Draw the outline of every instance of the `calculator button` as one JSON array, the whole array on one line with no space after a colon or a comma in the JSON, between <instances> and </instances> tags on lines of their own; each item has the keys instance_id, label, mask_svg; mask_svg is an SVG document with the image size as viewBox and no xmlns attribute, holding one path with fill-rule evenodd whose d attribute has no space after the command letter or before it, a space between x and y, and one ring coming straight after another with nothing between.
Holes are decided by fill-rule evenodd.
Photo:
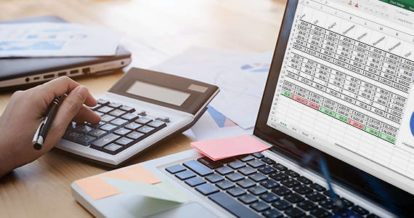
<instances>
[{"instance_id":1,"label":"calculator button","mask_svg":"<svg viewBox=\"0 0 414 218\"><path fill-rule=\"evenodd\" d=\"M99 108L103 106L100 104L98 104L92 107L89 108L94 111L95 111Z\"/></svg>"},{"instance_id":2,"label":"calculator button","mask_svg":"<svg viewBox=\"0 0 414 218\"><path fill-rule=\"evenodd\" d=\"M97 140L92 143L92 147L97 148L101 148L110 143L120 138L121 137L117 135L110 133L112 134L109 134Z\"/></svg>"},{"instance_id":3,"label":"calculator button","mask_svg":"<svg viewBox=\"0 0 414 218\"><path fill-rule=\"evenodd\" d=\"M122 118L127 120L130 121L130 122L135 120L139 118L139 116L135 114L131 113L126 113L128 114L124 114L122 117Z\"/></svg>"},{"instance_id":4,"label":"calculator button","mask_svg":"<svg viewBox=\"0 0 414 218\"><path fill-rule=\"evenodd\" d=\"M109 122L114 119L115 119L115 117L107 114L103 116L102 115L101 120L105 122Z\"/></svg>"},{"instance_id":5,"label":"calculator button","mask_svg":"<svg viewBox=\"0 0 414 218\"><path fill-rule=\"evenodd\" d=\"M92 128L88 126L84 125L80 125L76 127L75 130L75 131L80 132L86 134L92 130Z\"/></svg>"},{"instance_id":6,"label":"calculator button","mask_svg":"<svg viewBox=\"0 0 414 218\"><path fill-rule=\"evenodd\" d=\"M136 140L144 136L144 134L134 131L130 133L126 136L129 138Z\"/></svg>"},{"instance_id":7,"label":"calculator button","mask_svg":"<svg viewBox=\"0 0 414 218\"><path fill-rule=\"evenodd\" d=\"M100 127L100 129L107 131L111 131L115 129L116 127L117 129L117 126L110 124L106 124Z\"/></svg>"},{"instance_id":8,"label":"calculator button","mask_svg":"<svg viewBox=\"0 0 414 218\"><path fill-rule=\"evenodd\" d=\"M76 141L77 139L78 138L82 136L82 134L78 132L72 131L67 131L64 136L65 139L72 141Z\"/></svg>"},{"instance_id":9,"label":"calculator button","mask_svg":"<svg viewBox=\"0 0 414 218\"><path fill-rule=\"evenodd\" d=\"M140 116L142 117L138 117L140 118L135 121L136 122L141 124L145 124L148 123L152 121L153 120L149 118L144 116Z\"/></svg>"},{"instance_id":10,"label":"calculator button","mask_svg":"<svg viewBox=\"0 0 414 218\"><path fill-rule=\"evenodd\" d=\"M119 118L116 119L110 122L112 123L112 124L120 126L123 125L129 121Z\"/></svg>"},{"instance_id":11,"label":"calculator button","mask_svg":"<svg viewBox=\"0 0 414 218\"><path fill-rule=\"evenodd\" d=\"M125 112L130 112L131 113L135 111L135 109L129 106L123 105L119 108L122 110L127 111Z\"/></svg>"},{"instance_id":12,"label":"calculator button","mask_svg":"<svg viewBox=\"0 0 414 218\"><path fill-rule=\"evenodd\" d=\"M121 115L125 114L125 111L119 110L121 109L118 109L111 111L109 114L116 117L123 116Z\"/></svg>"},{"instance_id":13,"label":"calculator button","mask_svg":"<svg viewBox=\"0 0 414 218\"><path fill-rule=\"evenodd\" d=\"M131 131L131 130L124 128L119 128L121 129L117 129L117 130L113 132L116 134L123 136L130 133Z\"/></svg>"},{"instance_id":14,"label":"calculator button","mask_svg":"<svg viewBox=\"0 0 414 218\"><path fill-rule=\"evenodd\" d=\"M112 102L108 104L109 107L116 108L120 108L122 105L118 103L114 102Z\"/></svg>"},{"instance_id":15,"label":"calculator button","mask_svg":"<svg viewBox=\"0 0 414 218\"><path fill-rule=\"evenodd\" d=\"M122 150L123 147L119 145L112 143L104 147L104 151L111 154L115 154Z\"/></svg>"},{"instance_id":16,"label":"calculator button","mask_svg":"<svg viewBox=\"0 0 414 218\"><path fill-rule=\"evenodd\" d=\"M109 104L109 101L104 99L98 99L97 102L98 104L105 105Z\"/></svg>"},{"instance_id":17,"label":"calculator button","mask_svg":"<svg viewBox=\"0 0 414 218\"><path fill-rule=\"evenodd\" d=\"M138 115L143 116L147 116L147 113L144 111L142 111L138 113Z\"/></svg>"},{"instance_id":18,"label":"calculator button","mask_svg":"<svg viewBox=\"0 0 414 218\"><path fill-rule=\"evenodd\" d=\"M115 142L118 144L123 145L121 146L126 146L133 142L133 140L125 137L123 137L119 139Z\"/></svg>"},{"instance_id":19,"label":"calculator button","mask_svg":"<svg viewBox=\"0 0 414 218\"><path fill-rule=\"evenodd\" d=\"M113 110L113 108L106 106L99 108L98 111L103 113L107 113Z\"/></svg>"},{"instance_id":20,"label":"calculator button","mask_svg":"<svg viewBox=\"0 0 414 218\"><path fill-rule=\"evenodd\" d=\"M165 122L159 120L155 120L151 122L146 125L156 128L160 128L159 127L167 125L165 123Z\"/></svg>"},{"instance_id":21,"label":"calculator button","mask_svg":"<svg viewBox=\"0 0 414 218\"><path fill-rule=\"evenodd\" d=\"M156 120L162 121L166 123L169 123L170 121L171 120L167 117L163 117L161 118L156 118Z\"/></svg>"},{"instance_id":22,"label":"calculator button","mask_svg":"<svg viewBox=\"0 0 414 218\"><path fill-rule=\"evenodd\" d=\"M153 131L154 129L153 127L147 126L143 126L139 128L138 127L137 131L147 134Z\"/></svg>"},{"instance_id":23,"label":"calculator button","mask_svg":"<svg viewBox=\"0 0 414 218\"><path fill-rule=\"evenodd\" d=\"M94 111L96 114L102 117L104 114L104 113L96 111Z\"/></svg>"},{"instance_id":24,"label":"calculator button","mask_svg":"<svg viewBox=\"0 0 414 218\"><path fill-rule=\"evenodd\" d=\"M87 146L88 145L94 140L97 138L87 135L83 135L79 137L78 137L75 142L79 143L79 144Z\"/></svg>"},{"instance_id":25,"label":"calculator button","mask_svg":"<svg viewBox=\"0 0 414 218\"><path fill-rule=\"evenodd\" d=\"M123 126L128 129L134 130L142 126L142 125L137 123L131 122L133 123L128 123L127 125Z\"/></svg>"},{"instance_id":26,"label":"calculator button","mask_svg":"<svg viewBox=\"0 0 414 218\"><path fill-rule=\"evenodd\" d=\"M93 129L95 130L90 131L88 134L95 137L100 137L106 134L107 132L103 130L97 129Z\"/></svg>"}]
</instances>

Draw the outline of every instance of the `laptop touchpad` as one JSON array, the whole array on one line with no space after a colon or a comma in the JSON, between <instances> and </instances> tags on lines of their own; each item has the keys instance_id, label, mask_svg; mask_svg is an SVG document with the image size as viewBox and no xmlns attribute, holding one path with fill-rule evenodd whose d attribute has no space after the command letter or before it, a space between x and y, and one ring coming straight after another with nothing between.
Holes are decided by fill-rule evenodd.
<instances>
[{"instance_id":1,"label":"laptop touchpad","mask_svg":"<svg viewBox=\"0 0 414 218\"><path fill-rule=\"evenodd\" d=\"M162 212L161 212L150 217L167 217L171 218L175 217L184 218L191 218L195 217L195 215L199 218L205 218L218 217L210 212L210 211L200 204L196 202L191 202L175 208Z\"/></svg>"}]
</instances>

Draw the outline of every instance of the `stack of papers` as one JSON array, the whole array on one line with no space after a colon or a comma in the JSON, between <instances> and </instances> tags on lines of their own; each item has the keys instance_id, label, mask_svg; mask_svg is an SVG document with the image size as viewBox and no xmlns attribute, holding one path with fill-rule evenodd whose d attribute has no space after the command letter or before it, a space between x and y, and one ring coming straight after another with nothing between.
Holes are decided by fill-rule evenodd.
<instances>
[{"instance_id":1,"label":"stack of papers","mask_svg":"<svg viewBox=\"0 0 414 218\"><path fill-rule=\"evenodd\" d=\"M41 22L39 23L26 23L0 24L0 58L11 57L40 57L85 56L110 56L115 54L121 38L121 34L98 27L89 27L77 24L49 22Z\"/></svg>"}]
</instances>

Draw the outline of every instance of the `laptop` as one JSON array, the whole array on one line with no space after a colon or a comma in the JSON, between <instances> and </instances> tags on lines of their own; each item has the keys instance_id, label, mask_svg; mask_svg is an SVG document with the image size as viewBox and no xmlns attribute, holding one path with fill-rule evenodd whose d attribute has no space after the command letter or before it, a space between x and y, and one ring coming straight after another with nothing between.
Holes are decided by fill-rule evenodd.
<instances>
[{"instance_id":1,"label":"laptop","mask_svg":"<svg viewBox=\"0 0 414 218\"><path fill-rule=\"evenodd\" d=\"M153 215L157 217L366 217L411 217L414 211L414 138L412 130L413 114L412 74L414 63L412 54L413 42L411 23L414 14L405 1L400 1L399 6L379 0L352 1L338 0L289 0L286 9L256 124L253 137L273 147L267 151L213 162L193 149L142 163L140 164L162 180L170 182L191 201ZM132 212L136 205L135 199L125 193L97 200L91 198L73 182L72 189L74 198L95 216L124 217L134 217ZM305 166L303 160L313 156L321 161L308 161ZM332 184L333 196L328 184Z\"/></svg>"},{"instance_id":2,"label":"laptop","mask_svg":"<svg viewBox=\"0 0 414 218\"><path fill-rule=\"evenodd\" d=\"M131 53L121 46L119 46L114 56L84 57L44 57L22 58L0 58L0 90L4 90L29 87L41 83L48 81L61 76L76 77L96 75L101 75L115 72L120 69L130 64L131 60ZM17 23L40 22L67 22L58 16L41 16L39 17L35 17L10 21L6 21L1 23Z\"/></svg>"}]
</instances>

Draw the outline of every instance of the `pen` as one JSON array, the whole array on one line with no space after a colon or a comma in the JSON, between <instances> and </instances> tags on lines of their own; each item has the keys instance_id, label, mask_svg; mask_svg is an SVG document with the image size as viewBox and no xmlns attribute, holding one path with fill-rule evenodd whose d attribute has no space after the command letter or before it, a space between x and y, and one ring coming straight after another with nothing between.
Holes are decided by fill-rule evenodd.
<instances>
[{"instance_id":1,"label":"pen","mask_svg":"<svg viewBox=\"0 0 414 218\"><path fill-rule=\"evenodd\" d=\"M54 99L51 104L49 108L49 110L46 116L42 122L40 124L34 136L32 141L34 149L39 150L42 148L44 142L53 121L57 112L57 110L64 96L62 96Z\"/></svg>"}]
</instances>

